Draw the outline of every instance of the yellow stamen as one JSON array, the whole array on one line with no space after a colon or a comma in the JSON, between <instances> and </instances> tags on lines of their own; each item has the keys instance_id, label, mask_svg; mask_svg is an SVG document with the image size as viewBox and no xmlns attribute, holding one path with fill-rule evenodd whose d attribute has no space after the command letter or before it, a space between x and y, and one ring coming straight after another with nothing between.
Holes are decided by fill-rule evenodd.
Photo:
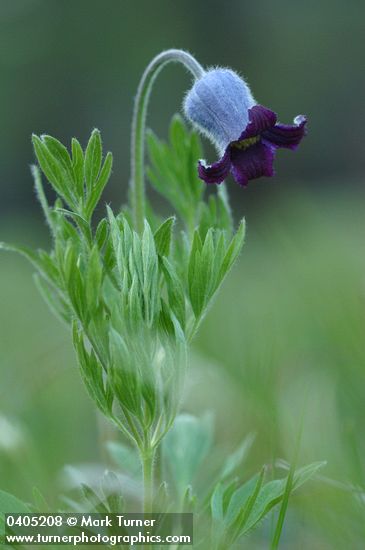
<instances>
[{"instance_id":1,"label":"yellow stamen","mask_svg":"<svg viewBox=\"0 0 365 550\"><path fill-rule=\"evenodd\" d=\"M260 141L260 136L253 136L255 137L245 139L240 141L233 141L231 145L239 149L244 150Z\"/></svg>"}]
</instances>

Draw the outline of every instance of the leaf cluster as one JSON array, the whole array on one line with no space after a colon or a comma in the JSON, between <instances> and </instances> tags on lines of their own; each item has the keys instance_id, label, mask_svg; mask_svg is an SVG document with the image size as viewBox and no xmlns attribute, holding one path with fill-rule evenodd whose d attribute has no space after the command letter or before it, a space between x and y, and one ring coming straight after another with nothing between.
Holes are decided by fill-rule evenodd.
<instances>
[{"instance_id":1,"label":"leaf cluster","mask_svg":"<svg viewBox=\"0 0 365 550\"><path fill-rule=\"evenodd\" d=\"M70 155L66 147L53 137L46 135L39 136L33 135L32 139L35 151L40 167L57 194L72 211L89 222L96 206L109 179L112 168L112 155L109 151L103 161L102 154L102 145L100 133L96 128L92 133L85 152L76 138L72 138L72 154Z\"/></svg>"},{"instance_id":2,"label":"leaf cluster","mask_svg":"<svg viewBox=\"0 0 365 550\"><path fill-rule=\"evenodd\" d=\"M83 381L90 395L101 411L115 422L122 431L142 449L156 446L171 426L177 413L185 368L187 348L223 280L239 255L244 239L244 222L233 235L231 216L224 190L206 202L202 201L203 187L196 175L195 166L200 145L197 136L187 130L179 118L175 118L171 125L169 145L164 145L152 136L149 141L153 159L155 185L173 205L185 229L177 232L175 216L168 218L155 227L155 220L148 216L142 234L136 233L127 210L115 214L108 206L106 216L94 227L92 223L92 215L111 174L112 156L109 152L104 158L99 130L94 130L84 151L76 139L72 140L71 153L57 140L49 136L33 136L34 149L40 168L58 196L52 206L47 200L38 166L32 169L37 194L52 235L53 248L50 252L3 244L2 248L19 252L31 262L36 271L36 283L52 311L72 328L73 340Z\"/></svg>"}]
</instances>

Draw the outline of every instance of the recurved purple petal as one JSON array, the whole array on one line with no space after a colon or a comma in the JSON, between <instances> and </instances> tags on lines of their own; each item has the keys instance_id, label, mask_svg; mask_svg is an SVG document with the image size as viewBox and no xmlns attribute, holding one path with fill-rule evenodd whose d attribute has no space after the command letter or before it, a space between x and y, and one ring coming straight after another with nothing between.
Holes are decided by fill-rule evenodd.
<instances>
[{"instance_id":1,"label":"recurved purple petal","mask_svg":"<svg viewBox=\"0 0 365 550\"><path fill-rule=\"evenodd\" d=\"M267 141L271 143L274 147L278 148L280 147L295 150L301 142L302 138L306 135L307 131L306 124L308 119L303 115L299 115L294 120L294 125L287 125L279 123L263 132L262 137Z\"/></svg>"},{"instance_id":2,"label":"recurved purple petal","mask_svg":"<svg viewBox=\"0 0 365 550\"><path fill-rule=\"evenodd\" d=\"M249 180L258 178L262 176L270 177L274 175L273 164L275 152L273 148L260 142L244 150L232 147L231 152L231 162L232 164L231 171L234 178L237 183L242 186L246 186Z\"/></svg>"},{"instance_id":3,"label":"recurved purple petal","mask_svg":"<svg viewBox=\"0 0 365 550\"><path fill-rule=\"evenodd\" d=\"M202 161L199 161L198 168L198 174L200 178L208 184L216 183L217 184L222 183L228 175L231 167L230 152L229 146L225 152L222 158L218 161L208 166L204 165Z\"/></svg>"},{"instance_id":4,"label":"recurved purple petal","mask_svg":"<svg viewBox=\"0 0 365 550\"><path fill-rule=\"evenodd\" d=\"M261 135L265 131L275 126L277 120L277 116L274 112L267 108L261 105L256 105L249 109L248 113L249 117L249 122L245 129L240 136L238 140L239 141Z\"/></svg>"}]
</instances>

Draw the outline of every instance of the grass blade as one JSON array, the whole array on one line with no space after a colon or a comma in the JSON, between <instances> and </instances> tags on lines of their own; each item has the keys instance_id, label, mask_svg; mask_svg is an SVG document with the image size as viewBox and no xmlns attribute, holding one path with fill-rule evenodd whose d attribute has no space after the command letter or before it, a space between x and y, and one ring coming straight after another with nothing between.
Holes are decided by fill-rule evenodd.
<instances>
[{"instance_id":1,"label":"grass blade","mask_svg":"<svg viewBox=\"0 0 365 550\"><path fill-rule=\"evenodd\" d=\"M301 416L297 435L296 440L293 459L291 463L286 484L285 489L274 534L271 545L271 550L277 550L279 544L284 522L288 506L289 499L293 486L294 476L298 459L302 435L303 430L304 416L305 406L308 398L305 398Z\"/></svg>"}]
</instances>

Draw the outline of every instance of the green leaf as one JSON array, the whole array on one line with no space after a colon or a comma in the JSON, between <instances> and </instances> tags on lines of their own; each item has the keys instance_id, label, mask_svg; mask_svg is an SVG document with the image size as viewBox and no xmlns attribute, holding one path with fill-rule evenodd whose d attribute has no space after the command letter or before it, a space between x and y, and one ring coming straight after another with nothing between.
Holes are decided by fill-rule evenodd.
<instances>
[{"instance_id":1,"label":"green leaf","mask_svg":"<svg viewBox=\"0 0 365 550\"><path fill-rule=\"evenodd\" d=\"M85 500L92 505L92 510L101 514L107 514L108 510L103 501L91 487L82 482L81 487L82 494Z\"/></svg>"},{"instance_id":2,"label":"green leaf","mask_svg":"<svg viewBox=\"0 0 365 550\"><path fill-rule=\"evenodd\" d=\"M166 282L169 304L169 305L183 329L185 328L186 321L185 302L185 295L183 286L174 268L172 263L170 263L166 257L163 260L162 264L164 275Z\"/></svg>"},{"instance_id":3,"label":"green leaf","mask_svg":"<svg viewBox=\"0 0 365 550\"><path fill-rule=\"evenodd\" d=\"M68 240L70 240L76 243L80 240L79 235L75 226L66 218L65 214L58 210L63 210L63 203L61 199L57 198L54 205L53 214L55 221L55 249L65 246Z\"/></svg>"},{"instance_id":4,"label":"green leaf","mask_svg":"<svg viewBox=\"0 0 365 550\"><path fill-rule=\"evenodd\" d=\"M199 213L198 217L199 221L198 225L201 238L204 240L207 232L210 228L224 230L230 238L232 234L233 228L233 223L231 211L229 207L227 194L223 183L219 187L217 194L209 196L208 202L201 202L199 206Z\"/></svg>"},{"instance_id":5,"label":"green leaf","mask_svg":"<svg viewBox=\"0 0 365 550\"><path fill-rule=\"evenodd\" d=\"M89 195L86 206L86 215L87 219L90 219L99 201L103 191L105 187L109 180L111 174L113 162L113 158L112 153L108 152L101 170L94 187L90 190Z\"/></svg>"},{"instance_id":6,"label":"green leaf","mask_svg":"<svg viewBox=\"0 0 365 550\"><path fill-rule=\"evenodd\" d=\"M37 159L42 170L51 184L54 186L56 191L62 194L62 173L59 166L57 162L44 145L39 137L33 134L32 139L35 152Z\"/></svg>"},{"instance_id":7,"label":"green leaf","mask_svg":"<svg viewBox=\"0 0 365 550\"><path fill-rule=\"evenodd\" d=\"M239 479L235 478L225 487L223 495L223 506L224 514L226 514L229 506L230 501L235 492L236 492L238 483L238 480Z\"/></svg>"},{"instance_id":8,"label":"green leaf","mask_svg":"<svg viewBox=\"0 0 365 550\"><path fill-rule=\"evenodd\" d=\"M172 428L165 437L162 443L162 451L164 463L169 473L175 487L178 498L183 498L186 489L193 481L209 452L211 448L213 436L213 429L212 418L209 414L200 419L187 414L182 414L176 418L175 422Z\"/></svg>"},{"instance_id":9,"label":"green leaf","mask_svg":"<svg viewBox=\"0 0 365 550\"><path fill-rule=\"evenodd\" d=\"M137 276L134 276L131 283L130 287L124 289L127 298L128 310L128 316L129 320L136 329L143 319L143 302L141 296L140 287ZM147 317L149 312L146 312Z\"/></svg>"},{"instance_id":10,"label":"green leaf","mask_svg":"<svg viewBox=\"0 0 365 550\"><path fill-rule=\"evenodd\" d=\"M117 475L113 472L107 470L104 474L101 481L101 491L104 496L107 506L109 511L115 513L120 513L124 511L125 507L125 501L122 495L122 489L121 484Z\"/></svg>"},{"instance_id":11,"label":"green leaf","mask_svg":"<svg viewBox=\"0 0 365 550\"><path fill-rule=\"evenodd\" d=\"M110 343L111 369L108 377L115 396L118 400L120 404L133 414L139 417L141 405L141 382L139 374L135 367L135 358L131 356L130 352L126 344L121 335L112 328L109 335Z\"/></svg>"},{"instance_id":12,"label":"green leaf","mask_svg":"<svg viewBox=\"0 0 365 550\"><path fill-rule=\"evenodd\" d=\"M224 522L227 529L232 527L235 532L236 536L241 536L249 531L268 514L273 507L281 501L284 495L287 478L271 481L262 486L264 471L262 470L260 475L255 476L236 490L230 498L228 507L224 518ZM300 486L314 475L326 463L322 462L316 462L297 470L294 475L293 490Z\"/></svg>"},{"instance_id":13,"label":"green leaf","mask_svg":"<svg viewBox=\"0 0 365 550\"><path fill-rule=\"evenodd\" d=\"M89 140L85 153L84 168L84 172L88 193L90 193L95 184L100 170L102 158L102 147L101 138L99 130L94 129Z\"/></svg>"},{"instance_id":14,"label":"green leaf","mask_svg":"<svg viewBox=\"0 0 365 550\"><path fill-rule=\"evenodd\" d=\"M4 529L5 519L4 515L8 513L27 513L31 512L30 506L20 500L16 497L4 491L0 490L0 530ZM1 530L0 532L0 540L2 535Z\"/></svg>"},{"instance_id":15,"label":"green leaf","mask_svg":"<svg viewBox=\"0 0 365 550\"><path fill-rule=\"evenodd\" d=\"M95 241L100 251L102 250L107 240L109 233L108 221L104 218L99 222L95 234Z\"/></svg>"},{"instance_id":16,"label":"green leaf","mask_svg":"<svg viewBox=\"0 0 365 550\"><path fill-rule=\"evenodd\" d=\"M76 351L82 379L90 396L99 408L106 416L110 416L113 400L109 399L107 388L104 382L102 365L98 359L93 349L91 349L90 353L86 350L82 333L78 331L76 322L74 321L72 334L74 347Z\"/></svg>"},{"instance_id":17,"label":"green leaf","mask_svg":"<svg viewBox=\"0 0 365 550\"><path fill-rule=\"evenodd\" d=\"M59 262L60 268L63 272L66 286L68 285L73 276L74 271L77 267L77 251L73 245L72 241L70 240L66 244L66 249L60 248L59 253Z\"/></svg>"},{"instance_id":18,"label":"green leaf","mask_svg":"<svg viewBox=\"0 0 365 550\"><path fill-rule=\"evenodd\" d=\"M256 474L255 476L236 489L230 497L224 520L227 527L231 525L237 517L240 511L245 505L247 501L250 496L254 492L259 476Z\"/></svg>"},{"instance_id":19,"label":"green leaf","mask_svg":"<svg viewBox=\"0 0 365 550\"><path fill-rule=\"evenodd\" d=\"M243 462L246 458L252 446L253 442L255 438L255 435L251 433L252 434L248 434L234 453L233 453L227 457L220 475L221 480L223 480L230 476Z\"/></svg>"},{"instance_id":20,"label":"green leaf","mask_svg":"<svg viewBox=\"0 0 365 550\"><path fill-rule=\"evenodd\" d=\"M51 311L54 315L67 324L72 320L72 314L68 305L62 297L53 289L49 285L45 279L41 276L37 274L34 274L35 283L41 295Z\"/></svg>"},{"instance_id":21,"label":"green leaf","mask_svg":"<svg viewBox=\"0 0 365 550\"><path fill-rule=\"evenodd\" d=\"M141 239L138 234L134 231L132 232L128 226L124 224L123 231L123 255L126 261L128 259L128 265L131 277L132 279L134 276L142 287L144 283L144 273L142 253L142 246ZM120 265L121 271L123 271L123 267L124 266ZM143 247L146 248L146 242Z\"/></svg>"},{"instance_id":22,"label":"green leaf","mask_svg":"<svg viewBox=\"0 0 365 550\"><path fill-rule=\"evenodd\" d=\"M141 249L143 272L141 279L143 281L142 286L144 301L144 319L151 325L159 314L159 307L158 270L158 259L153 235L150 227L147 221L145 219L145 228L142 236L141 245Z\"/></svg>"},{"instance_id":23,"label":"green leaf","mask_svg":"<svg viewBox=\"0 0 365 550\"><path fill-rule=\"evenodd\" d=\"M11 512L18 513L25 513L30 512L30 506L11 494L4 491L0 490L0 514L13 513Z\"/></svg>"},{"instance_id":24,"label":"green leaf","mask_svg":"<svg viewBox=\"0 0 365 550\"><path fill-rule=\"evenodd\" d=\"M188 278L189 296L195 316L198 318L201 313L204 306L205 292L205 276L201 267L201 261L202 243L197 229L194 234L189 260L188 271Z\"/></svg>"},{"instance_id":25,"label":"green leaf","mask_svg":"<svg viewBox=\"0 0 365 550\"><path fill-rule=\"evenodd\" d=\"M159 321L159 328L165 333L169 336L173 336L174 334L174 324L171 318L171 307L166 304L165 300L161 299L161 307Z\"/></svg>"},{"instance_id":26,"label":"green leaf","mask_svg":"<svg viewBox=\"0 0 365 550\"><path fill-rule=\"evenodd\" d=\"M103 276L103 270L99 254L99 250L95 244L90 255L87 272L86 279L86 284L85 291L88 309L90 314L93 315L97 309L101 292L101 288Z\"/></svg>"},{"instance_id":27,"label":"green leaf","mask_svg":"<svg viewBox=\"0 0 365 550\"><path fill-rule=\"evenodd\" d=\"M55 157L39 137L33 134L32 139L35 152L37 159L42 170L55 190L69 205L72 209L77 209L77 203L74 192L75 192L74 184L72 176L67 168L67 162L64 157L63 153L61 153L59 158Z\"/></svg>"},{"instance_id":28,"label":"green leaf","mask_svg":"<svg viewBox=\"0 0 365 550\"><path fill-rule=\"evenodd\" d=\"M153 276L154 276L157 269L157 257L155 244L153 235L150 226L146 220L144 230L142 237L141 244L141 248L143 268L143 278L146 283L150 283Z\"/></svg>"},{"instance_id":29,"label":"green leaf","mask_svg":"<svg viewBox=\"0 0 365 550\"><path fill-rule=\"evenodd\" d=\"M159 256L163 257L164 256L168 257L170 252L170 248L172 236L172 232L175 221L175 217L170 217L161 224L154 234L154 238L155 242L156 250Z\"/></svg>"},{"instance_id":30,"label":"green leaf","mask_svg":"<svg viewBox=\"0 0 365 550\"><path fill-rule=\"evenodd\" d=\"M71 160L68 152L65 146L55 138L51 136L47 135L42 135L41 138L43 143L47 148L50 153L55 157L62 167L64 171L68 176L69 182L71 185L73 182L73 168Z\"/></svg>"},{"instance_id":31,"label":"green leaf","mask_svg":"<svg viewBox=\"0 0 365 550\"><path fill-rule=\"evenodd\" d=\"M207 233L204 242L201 254L201 260L200 267L202 279L204 282L204 298L203 303L205 307L209 299L214 291L213 284L213 279L214 267L216 260L215 254L214 231L211 227Z\"/></svg>"},{"instance_id":32,"label":"green leaf","mask_svg":"<svg viewBox=\"0 0 365 550\"><path fill-rule=\"evenodd\" d=\"M264 485L260 491L247 522L242 531L241 535L245 534L254 527L260 521L264 518L273 507L281 501L284 495L287 481L287 477L283 479L270 481ZM327 462L315 462L299 469L295 471L292 488L293 491L299 487L315 475Z\"/></svg>"},{"instance_id":33,"label":"green leaf","mask_svg":"<svg viewBox=\"0 0 365 550\"><path fill-rule=\"evenodd\" d=\"M128 474L133 478L141 479L142 475L142 468L140 459L137 450L120 442L112 441L108 441L106 445L108 452L115 463L121 470L123 472Z\"/></svg>"},{"instance_id":34,"label":"green leaf","mask_svg":"<svg viewBox=\"0 0 365 550\"><path fill-rule=\"evenodd\" d=\"M110 208L108 204L106 208L107 209L107 213L109 222L112 241L115 254L117 253L119 245L120 239L120 229L118 225L117 221L111 208Z\"/></svg>"},{"instance_id":35,"label":"green leaf","mask_svg":"<svg viewBox=\"0 0 365 550\"><path fill-rule=\"evenodd\" d=\"M84 288L85 282L81 274L77 258L76 253L71 243L70 242L65 254L64 266L65 282L72 305L79 319L86 322L86 315L87 311L86 306L86 300Z\"/></svg>"},{"instance_id":36,"label":"green leaf","mask_svg":"<svg viewBox=\"0 0 365 550\"><path fill-rule=\"evenodd\" d=\"M199 231L195 230L192 247L190 254L188 270L188 281L189 295L194 313L197 319L201 318L218 287L217 283L218 273L220 272L224 255L225 244L224 235L221 230L215 230L211 228L207 231L203 244L201 241Z\"/></svg>"},{"instance_id":37,"label":"green leaf","mask_svg":"<svg viewBox=\"0 0 365 550\"><path fill-rule=\"evenodd\" d=\"M198 205L205 188L197 173L197 162L201 155L200 140L196 132L187 129L181 117L177 115L172 120L169 134L170 140L169 144L162 142L151 131L147 135L147 144L151 165L147 170L147 175L156 191L168 200L191 232L194 228L198 210Z\"/></svg>"},{"instance_id":38,"label":"green leaf","mask_svg":"<svg viewBox=\"0 0 365 550\"><path fill-rule=\"evenodd\" d=\"M261 471L257 478L256 484L252 493L248 498L247 501L232 524L229 528L231 532L231 538L233 541L239 536L247 521L255 504L261 489L263 482L265 474L266 469L264 465Z\"/></svg>"},{"instance_id":39,"label":"green leaf","mask_svg":"<svg viewBox=\"0 0 365 550\"><path fill-rule=\"evenodd\" d=\"M231 268L238 257L242 249L244 243L245 233L245 222L246 221L242 220L236 233L232 240L224 257L222 265L218 275L217 280L216 286L218 287Z\"/></svg>"},{"instance_id":40,"label":"green leaf","mask_svg":"<svg viewBox=\"0 0 365 550\"><path fill-rule=\"evenodd\" d=\"M223 522L224 515L223 510L223 486L220 481L216 486L211 497L210 503L211 509L211 513L213 521L219 523Z\"/></svg>"},{"instance_id":41,"label":"green leaf","mask_svg":"<svg viewBox=\"0 0 365 550\"><path fill-rule=\"evenodd\" d=\"M179 156L184 155L185 151L185 142L188 136L186 130L185 125L180 115L175 114L172 119L170 124L169 133L170 141L171 145L174 150Z\"/></svg>"},{"instance_id":42,"label":"green leaf","mask_svg":"<svg viewBox=\"0 0 365 550\"><path fill-rule=\"evenodd\" d=\"M82 148L79 142L76 138L72 138L71 146L72 148L72 164L74 176L75 183L78 191L78 196L81 197L83 196L84 188L84 156Z\"/></svg>"},{"instance_id":43,"label":"green leaf","mask_svg":"<svg viewBox=\"0 0 365 550\"><path fill-rule=\"evenodd\" d=\"M57 208L55 211L60 213L73 219L86 239L88 243L91 243L92 239L91 228L87 220L84 218L79 214L66 209L61 208Z\"/></svg>"}]
</instances>

